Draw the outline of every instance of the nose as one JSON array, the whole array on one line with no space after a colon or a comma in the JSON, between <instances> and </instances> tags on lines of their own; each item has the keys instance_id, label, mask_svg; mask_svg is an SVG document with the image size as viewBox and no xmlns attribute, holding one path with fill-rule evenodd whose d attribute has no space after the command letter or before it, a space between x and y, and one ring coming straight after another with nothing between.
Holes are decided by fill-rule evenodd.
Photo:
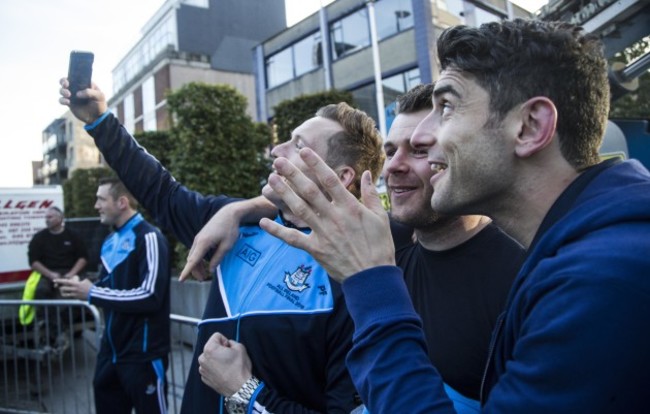
<instances>
[{"instance_id":1,"label":"nose","mask_svg":"<svg viewBox=\"0 0 650 414\"><path fill-rule=\"evenodd\" d=\"M271 156L274 158L282 157L285 152L285 149L289 143L289 140L285 142L277 145L272 148L271 152Z\"/></svg>"},{"instance_id":2,"label":"nose","mask_svg":"<svg viewBox=\"0 0 650 414\"><path fill-rule=\"evenodd\" d=\"M400 149L395 152L391 158L387 158L384 165L384 169L383 174L386 178L389 174L402 173L408 171L408 163L404 162L405 152Z\"/></svg>"},{"instance_id":3,"label":"nose","mask_svg":"<svg viewBox=\"0 0 650 414\"><path fill-rule=\"evenodd\" d=\"M411 137L410 142L412 147L421 149L424 148L429 148L435 145L437 141L434 135L435 123L435 114L432 110L417 126L414 131Z\"/></svg>"}]
</instances>

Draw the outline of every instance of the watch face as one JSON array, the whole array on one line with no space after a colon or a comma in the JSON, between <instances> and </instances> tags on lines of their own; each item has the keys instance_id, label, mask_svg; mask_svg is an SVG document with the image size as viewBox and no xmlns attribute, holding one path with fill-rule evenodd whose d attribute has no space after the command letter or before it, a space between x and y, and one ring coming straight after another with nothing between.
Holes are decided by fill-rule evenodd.
<instances>
[{"instance_id":1,"label":"watch face","mask_svg":"<svg viewBox=\"0 0 650 414\"><path fill-rule=\"evenodd\" d=\"M231 399L226 399L226 407L229 414L246 414L247 404L243 402Z\"/></svg>"}]
</instances>

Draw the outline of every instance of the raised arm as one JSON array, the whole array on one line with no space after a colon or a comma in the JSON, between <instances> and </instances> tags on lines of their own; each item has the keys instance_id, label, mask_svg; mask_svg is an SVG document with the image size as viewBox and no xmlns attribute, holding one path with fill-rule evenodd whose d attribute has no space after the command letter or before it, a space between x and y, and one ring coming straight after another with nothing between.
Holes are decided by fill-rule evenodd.
<instances>
[{"instance_id":1,"label":"raised arm","mask_svg":"<svg viewBox=\"0 0 650 414\"><path fill-rule=\"evenodd\" d=\"M89 89L78 92L78 97L87 98L86 103L79 105L70 105L70 93L67 80L63 78L60 82L61 86L59 103L68 105L75 116L88 124L85 129L92 136L107 162L138 201L155 219L158 225L172 232L180 242L189 247L192 243L195 236L219 208L228 203L237 200L224 196L206 196L188 189L172 177L171 173L143 148L136 141L107 108L104 94L95 84Z\"/></svg>"}]
</instances>

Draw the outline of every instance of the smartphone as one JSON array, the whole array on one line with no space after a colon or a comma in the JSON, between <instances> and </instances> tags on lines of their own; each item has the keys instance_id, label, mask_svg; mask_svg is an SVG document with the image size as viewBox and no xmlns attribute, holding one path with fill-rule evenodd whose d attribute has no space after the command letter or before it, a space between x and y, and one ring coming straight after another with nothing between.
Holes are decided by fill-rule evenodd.
<instances>
[{"instance_id":1,"label":"smartphone","mask_svg":"<svg viewBox=\"0 0 650 414\"><path fill-rule=\"evenodd\" d=\"M78 91L90 88L92 75L92 67L94 59L94 54L90 52L80 51L72 51L70 55L68 75L69 89L71 93L70 100L72 104L81 104L85 102L85 99L80 99L75 96Z\"/></svg>"}]
</instances>

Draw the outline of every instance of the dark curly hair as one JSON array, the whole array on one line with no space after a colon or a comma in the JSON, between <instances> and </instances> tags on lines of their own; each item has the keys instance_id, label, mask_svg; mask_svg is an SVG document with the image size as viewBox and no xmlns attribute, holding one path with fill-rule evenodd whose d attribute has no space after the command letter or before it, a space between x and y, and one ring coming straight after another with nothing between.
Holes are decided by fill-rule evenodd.
<instances>
[{"instance_id":1,"label":"dark curly hair","mask_svg":"<svg viewBox=\"0 0 650 414\"><path fill-rule=\"evenodd\" d=\"M603 45L599 38L584 31L581 27L569 23L516 19L512 21L486 23L477 28L457 26L446 29L439 38L437 44L439 61L442 69L452 69L470 73L489 94L492 116L488 123L496 126L514 106L536 96L545 96L555 104L558 113L557 130L561 151L565 159L579 171L598 162L598 150L602 141L609 110L610 93L607 75L607 62L603 53Z\"/></svg>"}]
</instances>

